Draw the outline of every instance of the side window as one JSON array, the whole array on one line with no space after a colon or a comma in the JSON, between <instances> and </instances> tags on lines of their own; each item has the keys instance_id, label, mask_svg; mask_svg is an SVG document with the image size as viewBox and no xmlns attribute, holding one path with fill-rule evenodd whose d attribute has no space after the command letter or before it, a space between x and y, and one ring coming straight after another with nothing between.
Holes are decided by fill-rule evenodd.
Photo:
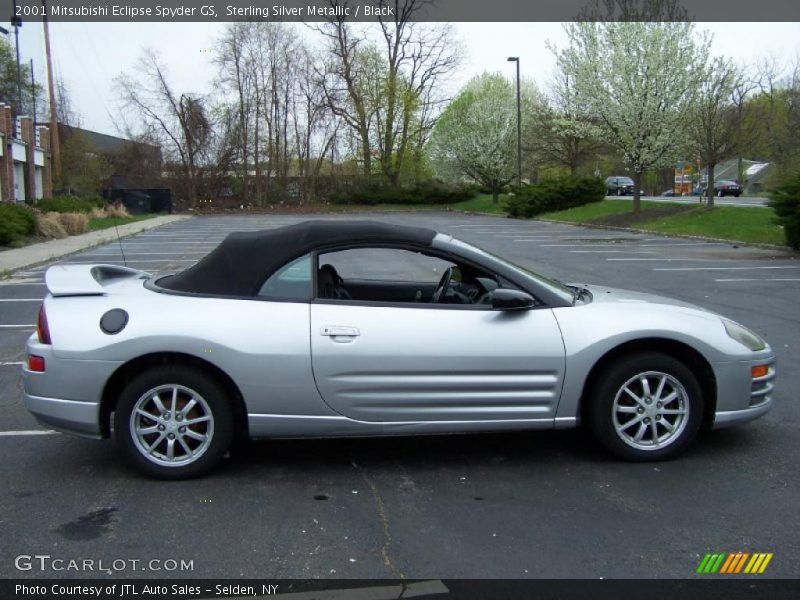
<instances>
[{"instance_id":1,"label":"side window","mask_svg":"<svg viewBox=\"0 0 800 600\"><path fill-rule=\"evenodd\" d=\"M491 303L491 294L499 284L492 275L471 267L417 251L387 248L356 248L321 254L318 259L316 297L323 299L417 304L484 305Z\"/></svg>"},{"instance_id":2,"label":"side window","mask_svg":"<svg viewBox=\"0 0 800 600\"><path fill-rule=\"evenodd\" d=\"M258 293L259 297L305 301L309 300L312 295L311 255L305 255L284 266L270 276L262 286Z\"/></svg>"},{"instance_id":3,"label":"side window","mask_svg":"<svg viewBox=\"0 0 800 600\"><path fill-rule=\"evenodd\" d=\"M434 284L438 282L445 270L454 263L439 258L413 251L389 248L357 248L322 254L319 258L319 266L331 265L342 280L366 280L378 282L420 282Z\"/></svg>"}]
</instances>

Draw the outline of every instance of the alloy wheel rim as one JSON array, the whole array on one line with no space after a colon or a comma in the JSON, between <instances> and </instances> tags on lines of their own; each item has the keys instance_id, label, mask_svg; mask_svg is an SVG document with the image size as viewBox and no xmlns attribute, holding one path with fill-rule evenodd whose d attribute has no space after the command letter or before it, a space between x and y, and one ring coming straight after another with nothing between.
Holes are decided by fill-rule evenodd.
<instances>
[{"instance_id":1,"label":"alloy wheel rim","mask_svg":"<svg viewBox=\"0 0 800 600\"><path fill-rule=\"evenodd\" d=\"M647 451L660 450L674 443L681 435L687 426L690 409L688 393L679 380L670 374L656 371L646 371L633 376L622 385L615 396L612 410L614 431L624 443L638 450Z\"/></svg>"},{"instance_id":2,"label":"alloy wheel rim","mask_svg":"<svg viewBox=\"0 0 800 600\"><path fill-rule=\"evenodd\" d=\"M166 384L148 390L137 400L131 413L129 426L135 444L140 453L148 460L161 466L176 467L188 465L199 459L208 449L212 441L214 432L214 422L213 415L205 399L194 390L177 384Z\"/></svg>"}]
</instances>

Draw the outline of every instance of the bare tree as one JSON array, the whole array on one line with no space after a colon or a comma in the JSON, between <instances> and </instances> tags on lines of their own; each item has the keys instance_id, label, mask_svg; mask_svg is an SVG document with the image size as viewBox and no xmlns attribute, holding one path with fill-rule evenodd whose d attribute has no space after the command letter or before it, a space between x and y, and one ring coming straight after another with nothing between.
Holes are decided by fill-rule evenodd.
<instances>
[{"instance_id":1,"label":"bare tree","mask_svg":"<svg viewBox=\"0 0 800 600\"><path fill-rule=\"evenodd\" d=\"M695 102L688 113L685 129L691 154L698 157L707 170L707 206L712 207L714 203L714 171L717 164L726 159L734 156L742 143L742 125L747 88L739 71L731 61L719 57L710 63L700 88Z\"/></svg>"},{"instance_id":2,"label":"bare tree","mask_svg":"<svg viewBox=\"0 0 800 600\"><path fill-rule=\"evenodd\" d=\"M326 38L328 59L320 73L320 81L329 109L357 134L363 175L368 176L372 174L372 149L370 141L371 126L377 106L369 103L367 84L365 55L368 44L364 35L356 32L343 16L331 16L327 22L313 29ZM336 15L347 2L337 0L327 0Z\"/></svg>"},{"instance_id":3,"label":"bare tree","mask_svg":"<svg viewBox=\"0 0 800 600\"><path fill-rule=\"evenodd\" d=\"M145 50L137 66L138 79L124 73L117 77L116 84L124 107L138 114L146 131L157 136L169 156L178 159L183 174L188 202L192 205L196 204L199 174L198 168L209 147L207 143L212 135L212 124L207 114L203 98L188 93L178 94L169 82L167 74L157 54L151 50Z\"/></svg>"},{"instance_id":4,"label":"bare tree","mask_svg":"<svg viewBox=\"0 0 800 600\"><path fill-rule=\"evenodd\" d=\"M800 168L800 55L796 55L790 62L773 56L761 59L756 66L755 82L758 93L752 96L747 107L747 123L754 128L754 135L767 159L776 164L778 175L782 176Z\"/></svg>"},{"instance_id":5,"label":"bare tree","mask_svg":"<svg viewBox=\"0 0 800 600\"><path fill-rule=\"evenodd\" d=\"M579 104L580 100L570 75L560 70L554 76L548 95L541 94L532 84L528 84L526 121L530 125L526 128L524 147L526 153L531 154L544 165L568 168L571 175L576 175L579 167L595 154L599 147L600 129L587 114L586 110Z\"/></svg>"},{"instance_id":6,"label":"bare tree","mask_svg":"<svg viewBox=\"0 0 800 600\"><path fill-rule=\"evenodd\" d=\"M433 124L431 104L438 104L441 100L433 94L443 79L453 71L458 63L457 45L453 42L452 29L448 26L432 27L414 22L415 17L430 4L431 0L379 0L379 7L386 6L393 9L394 18L389 21L379 18L386 66L383 87L385 91L385 100L379 112L378 146L382 173L391 184L397 184L410 143L415 141L419 148L424 144Z\"/></svg>"},{"instance_id":7,"label":"bare tree","mask_svg":"<svg viewBox=\"0 0 800 600\"><path fill-rule=\"evenodd\" d=\"M234 168L242 179L242 192L245 199L249 197L249 184L250 144L251 125L253 120L255 76L250 58L247 53L247 45L252 27L246 22L229 23L218 42L215 62L219 71L219 85L223 92L234 93L238 122L237 131L238 163Z\"/></svg>"}]
</instances>

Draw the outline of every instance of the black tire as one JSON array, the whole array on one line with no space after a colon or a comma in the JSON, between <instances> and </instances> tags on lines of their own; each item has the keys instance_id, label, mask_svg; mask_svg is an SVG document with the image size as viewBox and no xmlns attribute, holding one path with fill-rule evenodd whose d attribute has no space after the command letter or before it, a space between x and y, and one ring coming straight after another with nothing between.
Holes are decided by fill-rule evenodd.
<instances>
[{"instance_id":1,"label":"black tire","mask_svg":"<svg viewBox=\"0 0 800 600\"><path fill-rule=\"evenodd\" d=\"M599 442L615 455L625 460L639 462L662 460L672 458L684 452L696 437L703 420L704 402L701 388L694 374L684 363L670 356L655 351L624 356L610 365L600 376L589 393L587 412L591 429ZM651 394L647 394L641 378L636 376L644 376L648 383L658 385L663 376L662 392L666 400L673 391L677 394L676 399L663 403L656 402L657 388L654 393L651 387L646 388ZM644 424L646 429L643 437L638 443L635 438ZM635 400L623 390L627 386L640 400ZM682 416L673 413L682 407L686 407L686 413ZM673 432L668 431L666 425L673 426ZM621 433L616 432L618 426L624 429Z\"/></svg>"},{"instance_id":2,"label":"black tire","mask_svg":"<svg viewBox=\"0 0 800 600\"><path fill-rule=\"evenodd\" d=\"M197 369L185 366L162 366L145 371L130 382L119 397L114 416L115 439L126 461L136 469L153 478L176 480L201 476L218 464L229 448L234 434L234 417L227 393L217 381ZM154 411L156 395L167 410L162 416ZM163 436L172 436L173 458L167 457L169 441ZM156 413L151 417L141 417L145 413L134 412L137 406L149 413ZM153 456L145 451L145 444L152 444ZM176 397L174 410L170 405L173 392ZM159 429L151 433L144 434L145 429ZM184 415L184 409L195 400ZM137 425L142 435L136 433Z\"/></svg>"}]
</instances>

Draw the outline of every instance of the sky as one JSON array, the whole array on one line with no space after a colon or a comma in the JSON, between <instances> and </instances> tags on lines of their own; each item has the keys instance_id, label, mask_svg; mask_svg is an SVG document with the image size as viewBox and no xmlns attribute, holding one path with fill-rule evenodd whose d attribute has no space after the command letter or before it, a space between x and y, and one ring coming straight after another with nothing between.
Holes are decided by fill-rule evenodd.
<instances>
[{"instance_id":1,"label":"sky","mask_svg":"<svg viewBox=\"0 0 800 600\"><path fill-rule=\"evenodd\" d=\"M67 83L73 106L79 113L82 127L113 135L121 133L115 124L119 121L120 109L114 90L113 79L122 72L131 72L143 48L150 47L159 51L177 91L203 94L211 91L215 72L213 62L214 42L225 26L219 23L50 23L51 46L56 76ZM554 63L548 42L564 47L567 41L559 23L453 23L454 32L464 50L463 63L446 85L453 94L473 76L486 71L497 71L513 76L515 67L505 59L510 56L520 56L521 76L532 79L543 88L551 77ZM708 30L713 34L712 53L727 56L744 65L751 64L760 57L772 56L789 61L800 54L800 22L787 23L697 23L697 30ZM28 21L20 30L20 50L23 63L33 59L37 82L46 82L42 25ZM297 24L309 38L317 35Z\"/></svg>"}]
</instances>

